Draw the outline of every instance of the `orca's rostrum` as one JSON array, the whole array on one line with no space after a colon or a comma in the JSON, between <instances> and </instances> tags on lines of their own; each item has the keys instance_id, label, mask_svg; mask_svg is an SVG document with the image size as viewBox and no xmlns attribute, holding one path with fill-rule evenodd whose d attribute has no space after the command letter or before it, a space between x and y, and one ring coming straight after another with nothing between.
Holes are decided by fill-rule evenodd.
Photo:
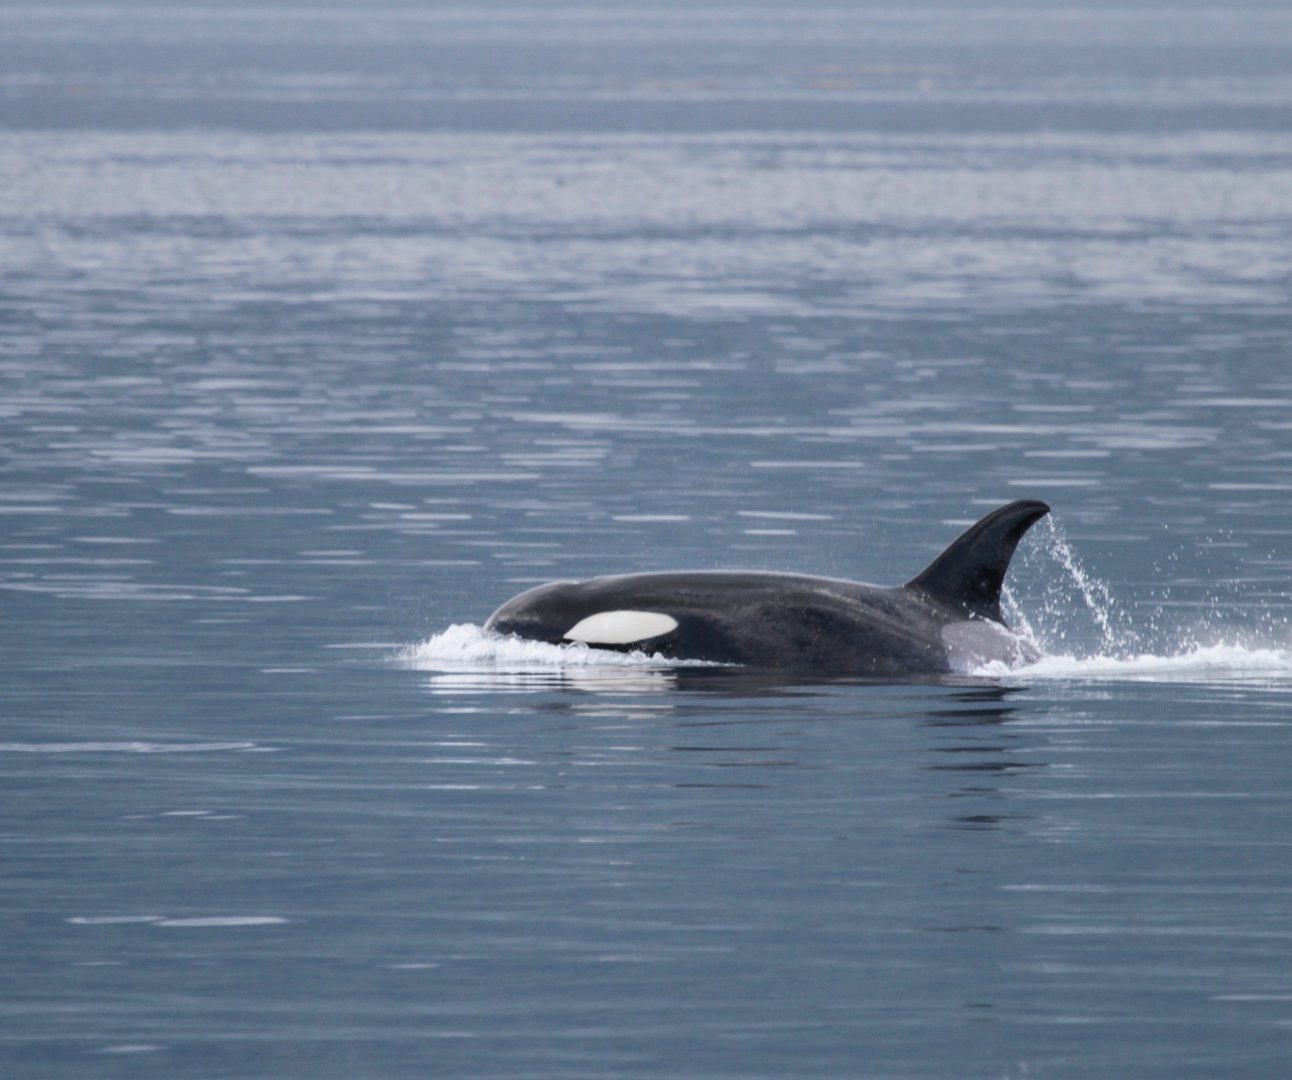
<instances>
[{"instance_id":1,"label":"orca's rostrum","mask_svg":"<svg viewBox=\"0 0 1292 1080\"><path fill-rule=\"evenodd\" d=\"M503 604L486 622L486 631L556 644L580 642L598 648L639 651L678 659L844 674L883 676L963 671L992 660L1012 664L1037 659L1036 651L1006 627L999 604L1003 580L1015 548L1027 530L1050 510L1044 502L1023 499L999 508L969 528L920 574L902 586L884 587L844 580L775 572L703 571L644 573L549 583L526 591Z\"/></svg>"}]
</instances>

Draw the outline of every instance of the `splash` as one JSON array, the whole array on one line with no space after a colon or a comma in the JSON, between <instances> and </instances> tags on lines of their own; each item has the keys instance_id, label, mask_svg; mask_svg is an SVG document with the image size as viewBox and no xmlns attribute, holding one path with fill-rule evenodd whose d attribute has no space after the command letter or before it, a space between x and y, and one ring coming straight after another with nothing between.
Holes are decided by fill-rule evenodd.
<instances>
[{"instance_id":1,"label":"splash","mask_svg":"<svg viewBox=\"0 0 1292 1080\"><path fill-rule=\"evenodd\" d=\"M997 661L977 666L971 674L987 677L1017 676L1051 679L1122 679L1163 681L1292 680L1292 648L1271 641L1241 640L1239 635L1224 632L1203 621L1198 626L1169 628L1161 608L1140 611L1138 626L1127 608L1117 602L1109 586L1085 568L1054 518L1047 518L1029 537L1019 552L1022 576L1041 583L1028 591L1026 602L1007 587L1002 593L1002 608L1010 625L1043 655L1035 662L1011 667Z\"/></svg>"},{"instance_id":2,"label":"splash","mask_svg":"<svg viewBox=\"0 0 1292 1080\"><path fill-rule=\"evenodd\" d=\"M1008 622L1042 653L1060 651L1094 632L1094 647L1100 655L1125 657L1145 648L1142 635L1131 623L1129 616L1116 602L1109 587L1084 567L1072 546L1052 517L1048 517L1032 531L1031 540L1020 551L1024 572L1044 569L1038 594L1034 598L1035 606L1030 617L1024 610L1024 606L1007 584L1002 594L1002 605Z\"/></svg>"}]
</instances>

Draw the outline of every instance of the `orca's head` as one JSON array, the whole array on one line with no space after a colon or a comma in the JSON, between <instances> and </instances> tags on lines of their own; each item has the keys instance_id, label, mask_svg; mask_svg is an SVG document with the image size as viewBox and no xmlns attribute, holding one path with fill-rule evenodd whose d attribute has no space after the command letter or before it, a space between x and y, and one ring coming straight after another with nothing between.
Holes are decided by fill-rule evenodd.
<instances>
[{"instance_id":1,"label":"orca's head","mask_svg":"<svg viewBox=\"0 0 1292 1080\"><path fill-rule=\"evenodd\" d=\"M678 619L664 612L598 604L578 582L557 582L540 586L523 593L504 604L486 621L485 630L504 635L513 634L523 638L551 643L579 643L596 647L621 649L647 642L657 642L678 628Z\"/></svg>"},{"instance_id":2,"label":"orca's head","mask_svg":"<svg viewBox=\"0 0 1292 1080\"><path fill-rule=\"evenodd\" d=\"M559 581L538 586L513 597L497 609L486 621L484 630L502 635L513 634L527 639L556 643L565 641L565 632L578 621L572 593L575 582Z\"/></svg>"}]
</instances>

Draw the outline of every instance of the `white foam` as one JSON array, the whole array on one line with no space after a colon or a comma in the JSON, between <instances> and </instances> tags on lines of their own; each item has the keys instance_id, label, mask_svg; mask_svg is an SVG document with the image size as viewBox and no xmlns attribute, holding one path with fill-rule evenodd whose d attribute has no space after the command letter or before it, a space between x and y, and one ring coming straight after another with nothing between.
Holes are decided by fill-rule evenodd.
<instances>
[{"instance_id":1,"label":"white foam","mask_svg":"<svg viewBox=\"0 0 1292 1080\"><path fill-rule=\"evenodd\" d=\"M556 645L487 632L475 624L454 624L422 643L403 650L398 659L420 669L436 671L507 671L518 672L572 668L712 666L702 661L670 660L659 655L636 651L627 653L594 648L579 642Z\"/></svg>"},{"instance_id":2,"label":"white foam","mask_svg":"<svg viewBox=\"0 0 1292 1080\"><path fill-rule=\"evenodd\" d=\"M1085 657L1057 654L1044 656L1033 663L1012 668L998 661L980 665L969 672L976 676L996 678L1004 676L1021 679L1080 680L1194 681L1204 682L1237 680L1272 681L1292 680L1292 650L1269 646L1249 646L1233 643L1219 643L1207 646L1194 646L1173 654L1161 655L1146 653L1127 656L1096 655Z\"/></svg>"}]
</instances>

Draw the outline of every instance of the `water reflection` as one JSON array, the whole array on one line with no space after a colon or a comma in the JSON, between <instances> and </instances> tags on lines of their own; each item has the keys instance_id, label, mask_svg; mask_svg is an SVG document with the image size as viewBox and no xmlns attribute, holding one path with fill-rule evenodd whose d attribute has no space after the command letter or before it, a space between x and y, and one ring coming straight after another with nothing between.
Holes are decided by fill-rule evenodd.
<instances>
[{"instance_id":1,"label":"water reflection","mask_svg":"<svg viewBox=\"0 0 1292 1080\"><path fill-rule=\"evenodd\" d=\"M649 659L624 658L620 663L579 663L562 666L511 667L484 663L432 672L422 685L432 695L487 693L545 693L564 690L600 694L702 693L734 698L834 694L853 687L954 689L955 707L928 711L929 726L961 726L967 722L982 724L1002 720L1015 712L1012 706L987 707L1026 690L1025 684L1001 684L972 676L919 674L901 678L846 675L834 677L811 672L710 664L651 666ZM413 660L413 667L433 666Z\"/></svg>"},{"instance_id":2,"label":"water reflection","mask_svg":"<svg viewBox=\"0 0 1292 1080\"><path fill-rule=\"evenodd\" d=\"M678 671L666 669L648 669L582 667L524 671L491 670L483 669L432 674L424 684L427 690L437 696L455 696L481 694L532 694L556 691L580 691L589 693L638 695L662 693L678 686Z\"/></svg>"},{"instance_id":3,"label":"water reflection","mask_svg":"<svg viewBox=\"0 0 1292 1080\"><path fill-rule=\"evenodd\" d=\"M1019 688L1007 686L986 686L953 694L954 707L931 710L920 727L954 735L954 741L930 747L932 753L950 757L925 766L930 773L971 773L975 781L947 793L949 799L973 801L974 811L952 813L952 827L973 830L996 830L1011 822L1027 820L1031 815L1015 809L997 808L1009 802L1009 795L998 782L987 782L986 777L1003 778L1023 770L1044 768L1046 763L1022 758L1020 753L1033 751L1036 735L1007 730L1005 726L1020 713L1020 704L1008 704L1008 698L1017 696Z\"/></svg>"},{"instance_id":4,"label":"water reflection","mask_svg":"<svg viewBox=\"0 0 1292 1080\"><path fill-rule=\"evenodd\" d=\"M954 705L950 708L930 710L924 726L939 727L977 726L1002 723L1017 711L1017 706L1005 704L1009 698L1019 693L1020 687L999 685L984 685L959 691L951 696Z\"/></svg>"},{"instance_id":5,"label":"water reflection","mask_svg":"<svg viewBox=\"0 0 1292 1080\"><path fill-rule=\"evenodd\" d=\"M1030 728L1011 729L1010 724L1029 715L1027 688L965 679L929 677L906 681L797 676L793 673L733 667L667 668L578 666L531 671L475 670L432 674L421 686L454 714L496 712L509 694L530 696L520 714L538 718L561 717L573 724L562 737L563 750L575 761L603 764L609 759L668 766L670 787L774 786L765 771L865 773L869 784L896 785L909 768L906 755L915 749L924 774L962 776L964 781L937 789L939 797L958 800L949 822L956 828L993 829L1030 816L1010 807L1006 778L1048 765L1037 757L1044 735ZM695 775L696 769L759 770L759 778L723 779ZM632 745L606 742L606 733L633 731ZM841 743L850 748L843 755L832 749ZM905 748L893 758L893 742Z\"/></svg>"}]
</instances>

